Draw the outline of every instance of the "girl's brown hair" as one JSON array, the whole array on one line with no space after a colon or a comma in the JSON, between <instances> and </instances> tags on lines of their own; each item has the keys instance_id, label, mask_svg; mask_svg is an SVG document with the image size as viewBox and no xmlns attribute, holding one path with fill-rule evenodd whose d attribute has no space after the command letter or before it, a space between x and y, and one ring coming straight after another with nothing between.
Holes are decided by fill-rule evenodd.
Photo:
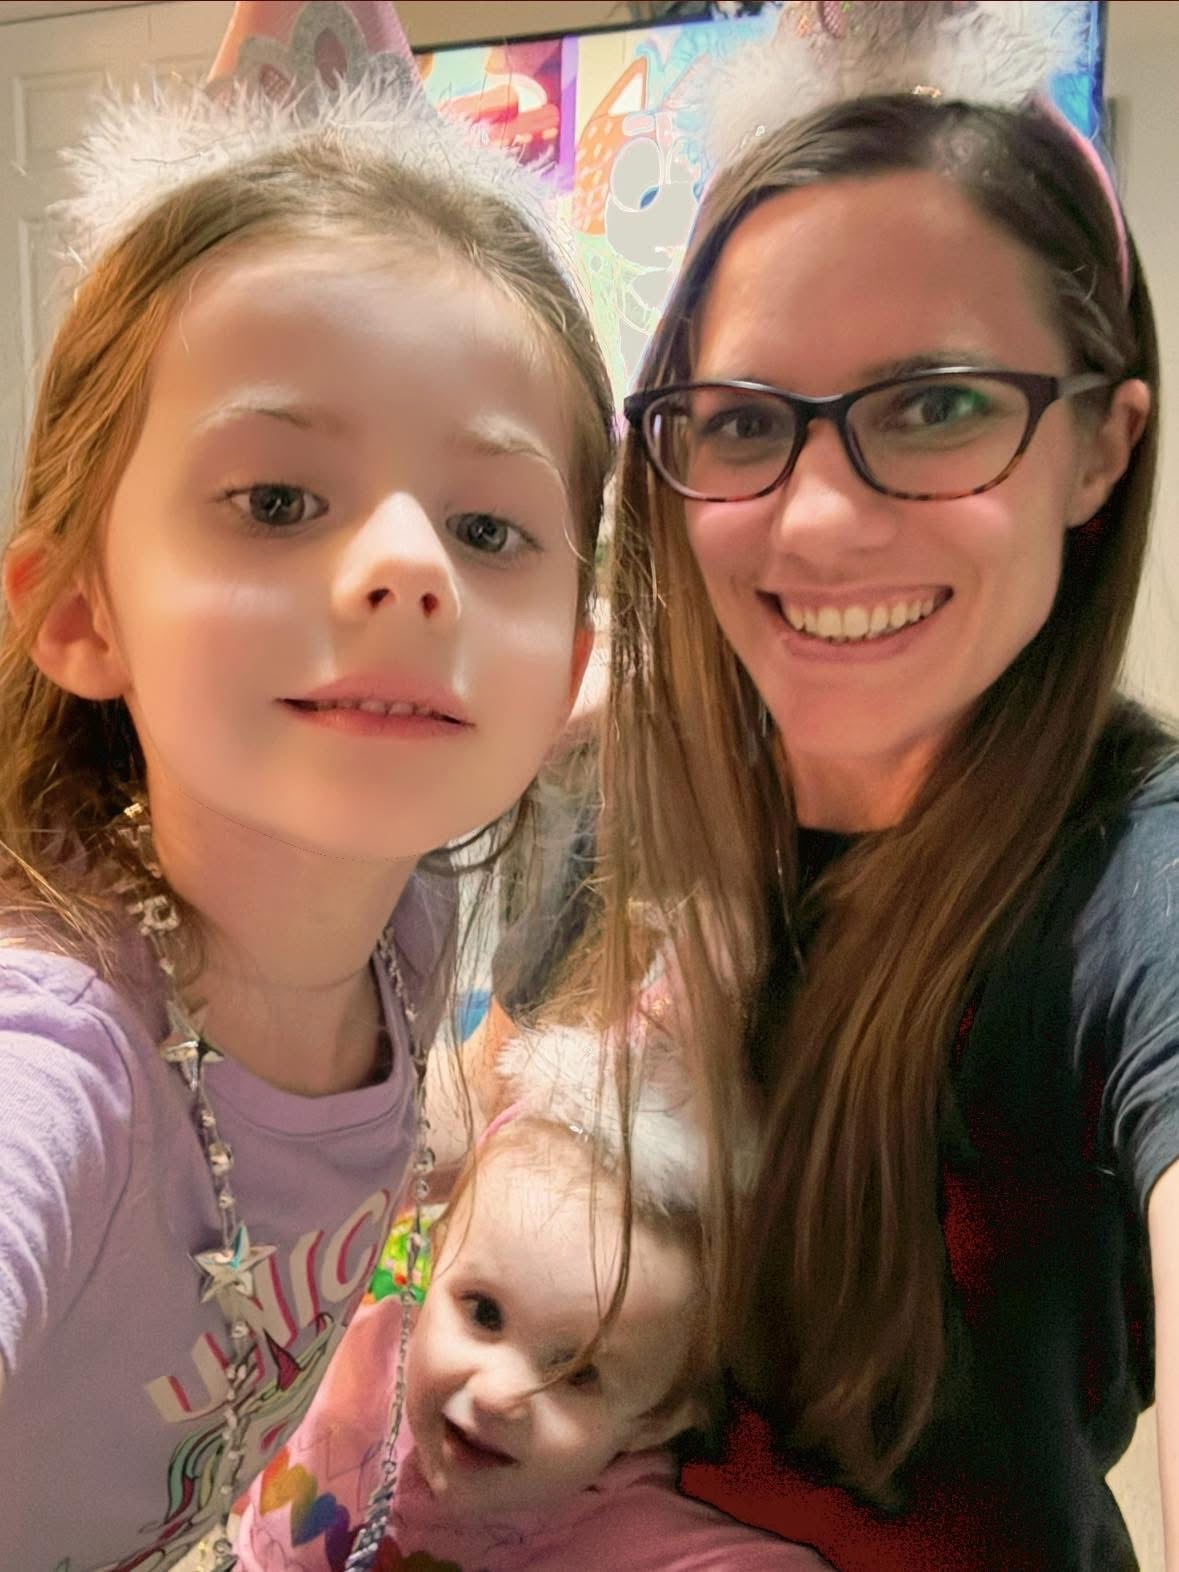
<instances>
[{"instance_id":1,"label":"girl's brown hair","mask_svg":"<svg viewBox=\"0 0 1179 1572\"><path fill-rule=\"evenodd\" d=\"M799 897L789 776L772 738L758 736L759 696L719 630L685 533L682 501L654 478L633 435L625 449L614 547L612 690L604 744L601 932L571 980L605 1020L620 1019L653 949L671 942L688 1012L682 1043L710 1108L714 1175L732 1171L726 1147L739 1088L752 1081L761 1096L763 1154L756 1192L740 1209L722 1187L712 1198L708 1234L716 1330L744 1387L767 1409L781 1444L826 1458L839 1478L881 1500L933 1416L947 1357L946 1261L938 1214L938 1146L950 1105L948 1055L974 986L1072 833L1125 797L1153 761L1152 738L1131 733L1119 751L1098 749L1120 726L1116 686L1142 567L1156 454L1157 360L1150 301L1137 263L1127 299L1113 214L1084 156L1048 118L903 95L845 103L763 136L707 190L680 278L647 356L640 384L651 388L690 378L692 328L723 245L744 216L773 195L830 180L918 170L940 173L991 223L1018 240L1042 275L1075 369L1146 378L1156 395L1149 425L1095 530L1070 530L1057 599L1044 629L958 723L900 824L860 839L804 901Z\"/></svg>"},{"instance_id":2,"label":"girl's brown hair","mask_svg":"<svg viewBox=\"0 0 1179 1572\"><path fill-rule=\"evenodd\" d=\"M116 914L109 891L95 880L91 854L130 795L143 787L143 758L123 701L95 703L67 694L41 674L29 653L48 609L78 576L98 576L104 520L145 418L153 356L184 288L201 265L246 246L346 239L389 241L406 254L465 263L497 283L533 319L541 352L550 357L570 411L570 490L579 533L582 614L588 605L605 482L613 460L613 398L588 318L540 236L510 202L490 192L425 176L327 129L228 170L207 175L165 198L99 261L80 286L51 348L34 415L10 547L20 554L34 580L18 620L10 616L0 636L0 885L9 918L43 933L65 930L82 951L104 957Z\"/></svg>"}]
</instances>

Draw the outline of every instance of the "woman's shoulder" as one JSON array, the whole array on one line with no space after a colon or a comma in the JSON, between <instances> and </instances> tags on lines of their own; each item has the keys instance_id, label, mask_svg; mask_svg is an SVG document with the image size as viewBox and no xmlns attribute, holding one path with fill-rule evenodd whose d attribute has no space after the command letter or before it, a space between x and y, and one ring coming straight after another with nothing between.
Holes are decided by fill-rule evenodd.
<instances>
[{"instance_id":1,"label":"woman's shoulder","mask_svg":"<svg viewBox=\"0 0 1179 1572\"><path fill-rule=\"evenodd\" d=\"M1077 927L1078 939L1091 930L1165 943L1172 954L1179 939L1179 750L1160 745L1159 754L1116 805L1096 820L1077 859L1079 876L1088 884Z\"/></svg>"}]
</instances>

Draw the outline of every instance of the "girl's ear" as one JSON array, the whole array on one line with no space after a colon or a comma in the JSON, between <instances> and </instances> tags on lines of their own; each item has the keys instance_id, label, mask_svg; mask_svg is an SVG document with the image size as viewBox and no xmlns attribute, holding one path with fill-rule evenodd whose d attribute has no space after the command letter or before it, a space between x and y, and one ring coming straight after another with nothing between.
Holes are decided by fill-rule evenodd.
<instances>
[{"instance_id":1,"label":"girl's ear","mask_svg":"<svg viewBox=\"0 0 1179 1572\"><path fill-rule=\"evenodd\" d=\"M1102 423L1090 434L1084 463L1078 475L1067 519L1068 528L1076 527L1092 519L1098 512L1127 467L1134 449L1145 428L1151 407L1152 397L1146 382L1131 378L1118 386Z\"/></svg>"},{"instance_id":2,"label":"girl's ear","mask_svg":"<svg viewBox=\"0 0 1179 1572\"><path fill-rule=\"evenodd\" d=\"M575 633L572 656L569 700L571 711L577 700L594 644L594 629L592 623L587 619L579 622Z\"/></svg>"},{"instance_id":3,"label":"girl's ear","mask_svg":"<svg viewBox=\"0 0 1179 1572\"><path fill-rule=\"evenodd\" d=\"M127 670L115 639L110 616L95 586L76 580L53 601L30 645L30 656L45 676L64 690L86 699L106 700L124 696L129 685ZM36 580L38 562L35 548L22 549L17 544L5 555L3 567L4 594L15 622L19 624Z\"/></svg>"}]
</instances>

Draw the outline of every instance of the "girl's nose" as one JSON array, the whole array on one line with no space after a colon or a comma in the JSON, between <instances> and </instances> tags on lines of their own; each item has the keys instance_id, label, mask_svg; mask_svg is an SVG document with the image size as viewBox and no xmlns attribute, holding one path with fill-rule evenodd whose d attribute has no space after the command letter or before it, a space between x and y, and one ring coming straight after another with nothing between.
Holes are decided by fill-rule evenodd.
<instances>
[{"instance_id":1,"label":"girl's nose","mask_svg":"<svg viewBox=\"0 0 1179 1572\"><path fill-rule=\"evenodd\" d=\"M439 627L451 624L459 613L459 594L450 554L431 517L416 498L404 492L385 498L350 538L336 577L334 599L338 612L348 620L358 620L381 608L399 611Z\"/></svg>"},{"instance_id":2,"label":"girl's nose","mask_svg":"<svg viewBox=\"0 0 1179 1572\"><path fill-rule=\"evenodd\" d=\"M492 1419L520 1419L526 1414L533 1378L516 1360L502 1359L489 1362L472 1375L468 1384L470 1401L476 1413Z\"/></svg>"}]
</instances>

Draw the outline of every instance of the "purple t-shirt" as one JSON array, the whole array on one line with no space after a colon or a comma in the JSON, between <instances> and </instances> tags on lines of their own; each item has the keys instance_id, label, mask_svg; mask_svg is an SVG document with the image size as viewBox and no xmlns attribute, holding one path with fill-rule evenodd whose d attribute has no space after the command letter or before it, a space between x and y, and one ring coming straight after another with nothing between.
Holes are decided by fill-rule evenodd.
<instances>
[{"instance_id":1,"label":"purple t-shirt","mask_svg":"<svg viewBox=\"0 0 1179 1572\"><path fill-rule=\"evenodd\" d=\"M213 1192L181 1078L156 1052L166 1029L158 976L145 953L143 992L130 999L75 959L17 947L0 949L0 1347L7 1385L0 1399L0 1566L27 1572L153 1571L173 1565L216 1521L210 1491L220 1449L227 1343L224 1317L215 1302L200 1303L201 1276L191 1256L221 1243ZM412 1142L412 1098L405 1016L376 968L394 1053L392 1073L379 1085L314 1099L277 1090L228 1059L207 1067L206 1082L222 1135L235 1154L234 1191L253 1243L278 1246L255 1274L255 1296L245 1309L264 1350L248 1400L242 1488L294 1430L361 1295L385 1236ZM398 904L395 928L408 988L421 1000L430 989L439 953L442 919L416 879Z\"/></svg>"}]
</instances>

